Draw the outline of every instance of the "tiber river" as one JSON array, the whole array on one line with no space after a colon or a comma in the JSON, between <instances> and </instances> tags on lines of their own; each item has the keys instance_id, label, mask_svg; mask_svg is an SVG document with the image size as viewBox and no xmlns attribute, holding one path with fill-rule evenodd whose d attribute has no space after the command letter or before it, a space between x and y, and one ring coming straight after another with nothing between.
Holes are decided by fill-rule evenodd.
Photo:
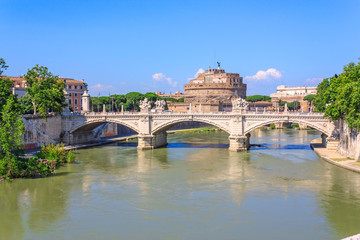
<instances>
[{"instance_id":1,"label":"tiber river","mask_svg":"<svg viewBox=\"0 0 360 240\"><path fill-rule=\"evenodd\" d=\"M323 161L309 148L309 142L320 135L316 130L283 130L258 130L252 133L251 142L262 146L255 146L248 152L231 152L227 151L228 135L223 132L177 134L168 136L169 147L147 151L137 151L136 142L120 143L76 151L77 164L69 164L59 169L54 177L39 179L19 179L12 182L0 182L0 239L217 239L338 239L360 233L360 175L340 168Z\"/></svg>"}]
</instances>

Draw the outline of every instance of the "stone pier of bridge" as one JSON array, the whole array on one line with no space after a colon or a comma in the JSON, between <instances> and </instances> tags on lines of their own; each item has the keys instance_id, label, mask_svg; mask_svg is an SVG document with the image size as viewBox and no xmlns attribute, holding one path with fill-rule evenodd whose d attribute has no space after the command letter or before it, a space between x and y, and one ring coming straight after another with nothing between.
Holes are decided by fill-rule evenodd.
<instances>
[{"instance_id":1,"label":"stone pier of bridge","mask_svg":"<svg viewBox=\"0 0 360 240\"><path fill-rule=\"evenodd\" d=\"M167 145L167 133L166 131L151 135L138 134L138 147L136 147L140 150L153 149L163 147Z\"/></svg>"},{"instance_id":2,"label":"stone pier of bridge","mask_svg":"<svg viewBox=\"0 0 360 240\"><path fill-rule=\"evenodd\" d=\"M238 136L230 135L229 138L229 151L234 151L236 152L241 151L245 151L249 149L250 147L250 133L249 133L244 136Z\"/></svg>"}]
</instances>

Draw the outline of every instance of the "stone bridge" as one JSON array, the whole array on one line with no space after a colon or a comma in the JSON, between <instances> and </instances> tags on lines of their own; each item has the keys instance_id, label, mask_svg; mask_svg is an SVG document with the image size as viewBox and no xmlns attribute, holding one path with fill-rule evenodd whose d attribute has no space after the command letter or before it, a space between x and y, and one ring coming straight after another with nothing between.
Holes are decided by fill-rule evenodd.
<instances>
[{"instance_id":1,"label":"stone bridge","mask_svg":"<svg viewBox=\"0 0 360 240\"><path fill-rule=\"evenodd\" d=\"M138 149L153 149L167 145L167 135L166 130L179 123L193 121L206 123L217 127L223 130L229 134L229 151L238 151L247 150L250 145L250 132L260 127L273 123L281 123L288 122L306 125L321 132L324 142L327 146L331 146L333 141L335 143L338 136L334 123L330 122L328 118L324 118L322 113L272 112L243 111L239 112L215 112L211 113L195 112L190 112L178 113L167 112L155 113L151 112L119 113L104 112L98 113L91 112L82 114L64 114L62 120L63 142L73 144L90 141L93 136L91 134L96 127L108 122L123 125L133 130L138 133Z\"/></svg>"}]
</instances>

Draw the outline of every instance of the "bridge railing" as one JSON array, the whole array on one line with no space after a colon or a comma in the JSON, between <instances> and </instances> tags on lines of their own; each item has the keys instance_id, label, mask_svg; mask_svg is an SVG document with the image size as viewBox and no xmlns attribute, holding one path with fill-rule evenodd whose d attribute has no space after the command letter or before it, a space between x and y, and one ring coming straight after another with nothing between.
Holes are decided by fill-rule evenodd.
<instances>
[{"instance_id":1,"label":"bridge railing","mask_svg":"<svg viewBox=\"0 0 360 240\"><path fill-rule=\"evenodd\" d=\"M147 114L156 116L163 115L232 115L236 114L249 115L278 115L301 116L323 116L324 114L323 113L311 112L294 112L290 111L286 112L266 111L267 112L261 111L253 111L231 112L220 111L216 112L204 112L196 111L176 112L172 112L168 111L170 112L151 112L147 113L141 112L92 112L84 113L76 112L64 113L61 115L66 116L114 116L131 115L133 116L138 115L142 115Z\"/></svg>"}]
</instances>

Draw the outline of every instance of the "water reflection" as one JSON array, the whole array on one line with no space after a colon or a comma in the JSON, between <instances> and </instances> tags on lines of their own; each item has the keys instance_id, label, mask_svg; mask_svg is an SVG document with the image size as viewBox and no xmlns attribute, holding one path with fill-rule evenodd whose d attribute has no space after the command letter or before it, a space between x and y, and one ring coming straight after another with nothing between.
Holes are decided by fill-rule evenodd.
<instances>
[{"instance_id":1,"label":"water reflection","mask_svg":"<svg viewBox=\"0 0 360 240\"><path fill-rule=\"evenodd\" d=\"M359 174L348 171L340 168L330 167L324 164L327 171L324 176L327 181L324 182L318 195L318 202L323 211L321 212L325 215L331 226L336 232L339 238L343 238L360 233L360 224L359 220L360 212L360 181Z\"/></svg>"},{"instance_id":2,"label":"water reflection","mask_svg":"<svg viewBox=\"0 0 360 240\"><path fill-rule=\"evenodd\" d=\"M51 226L61 220L66 213L68 197L71 186L69 183L67 174L59 174L59 176L51 177L46 179L31 179L25 180L21 179L11 182L1 183L0 188L0 217L1 221L0 228L0 239L23 239L27 231L30 231L34 233L43 233L44 231L48 231Z\"/></svg>"},{"instance_id":3,"label":"water reflection","mask_svg":"<svg viewBox=\"0 0 360 240\"><path fill-rule=\"evenodd\" d=\"M319 160L308 144L310 140L319 137L319 133L315 131L299 131L283 129L268 131L258 130L251 133L251 143L256 145L247 152L229 152L225 147L228 143L228 135L224 133L195 133L169 135L169 147L147 151L137 151L135 142L121 143L76 151L79 164L69 165L62 168L58 177L28 180L17 180L11 183L0 183L0 239L100 239L118 239L120 235L125 239L231 239L242 236L246 239L337 239L358 233L360 228L360 175L339 168Z\"/></svg>"}]
</instances>

